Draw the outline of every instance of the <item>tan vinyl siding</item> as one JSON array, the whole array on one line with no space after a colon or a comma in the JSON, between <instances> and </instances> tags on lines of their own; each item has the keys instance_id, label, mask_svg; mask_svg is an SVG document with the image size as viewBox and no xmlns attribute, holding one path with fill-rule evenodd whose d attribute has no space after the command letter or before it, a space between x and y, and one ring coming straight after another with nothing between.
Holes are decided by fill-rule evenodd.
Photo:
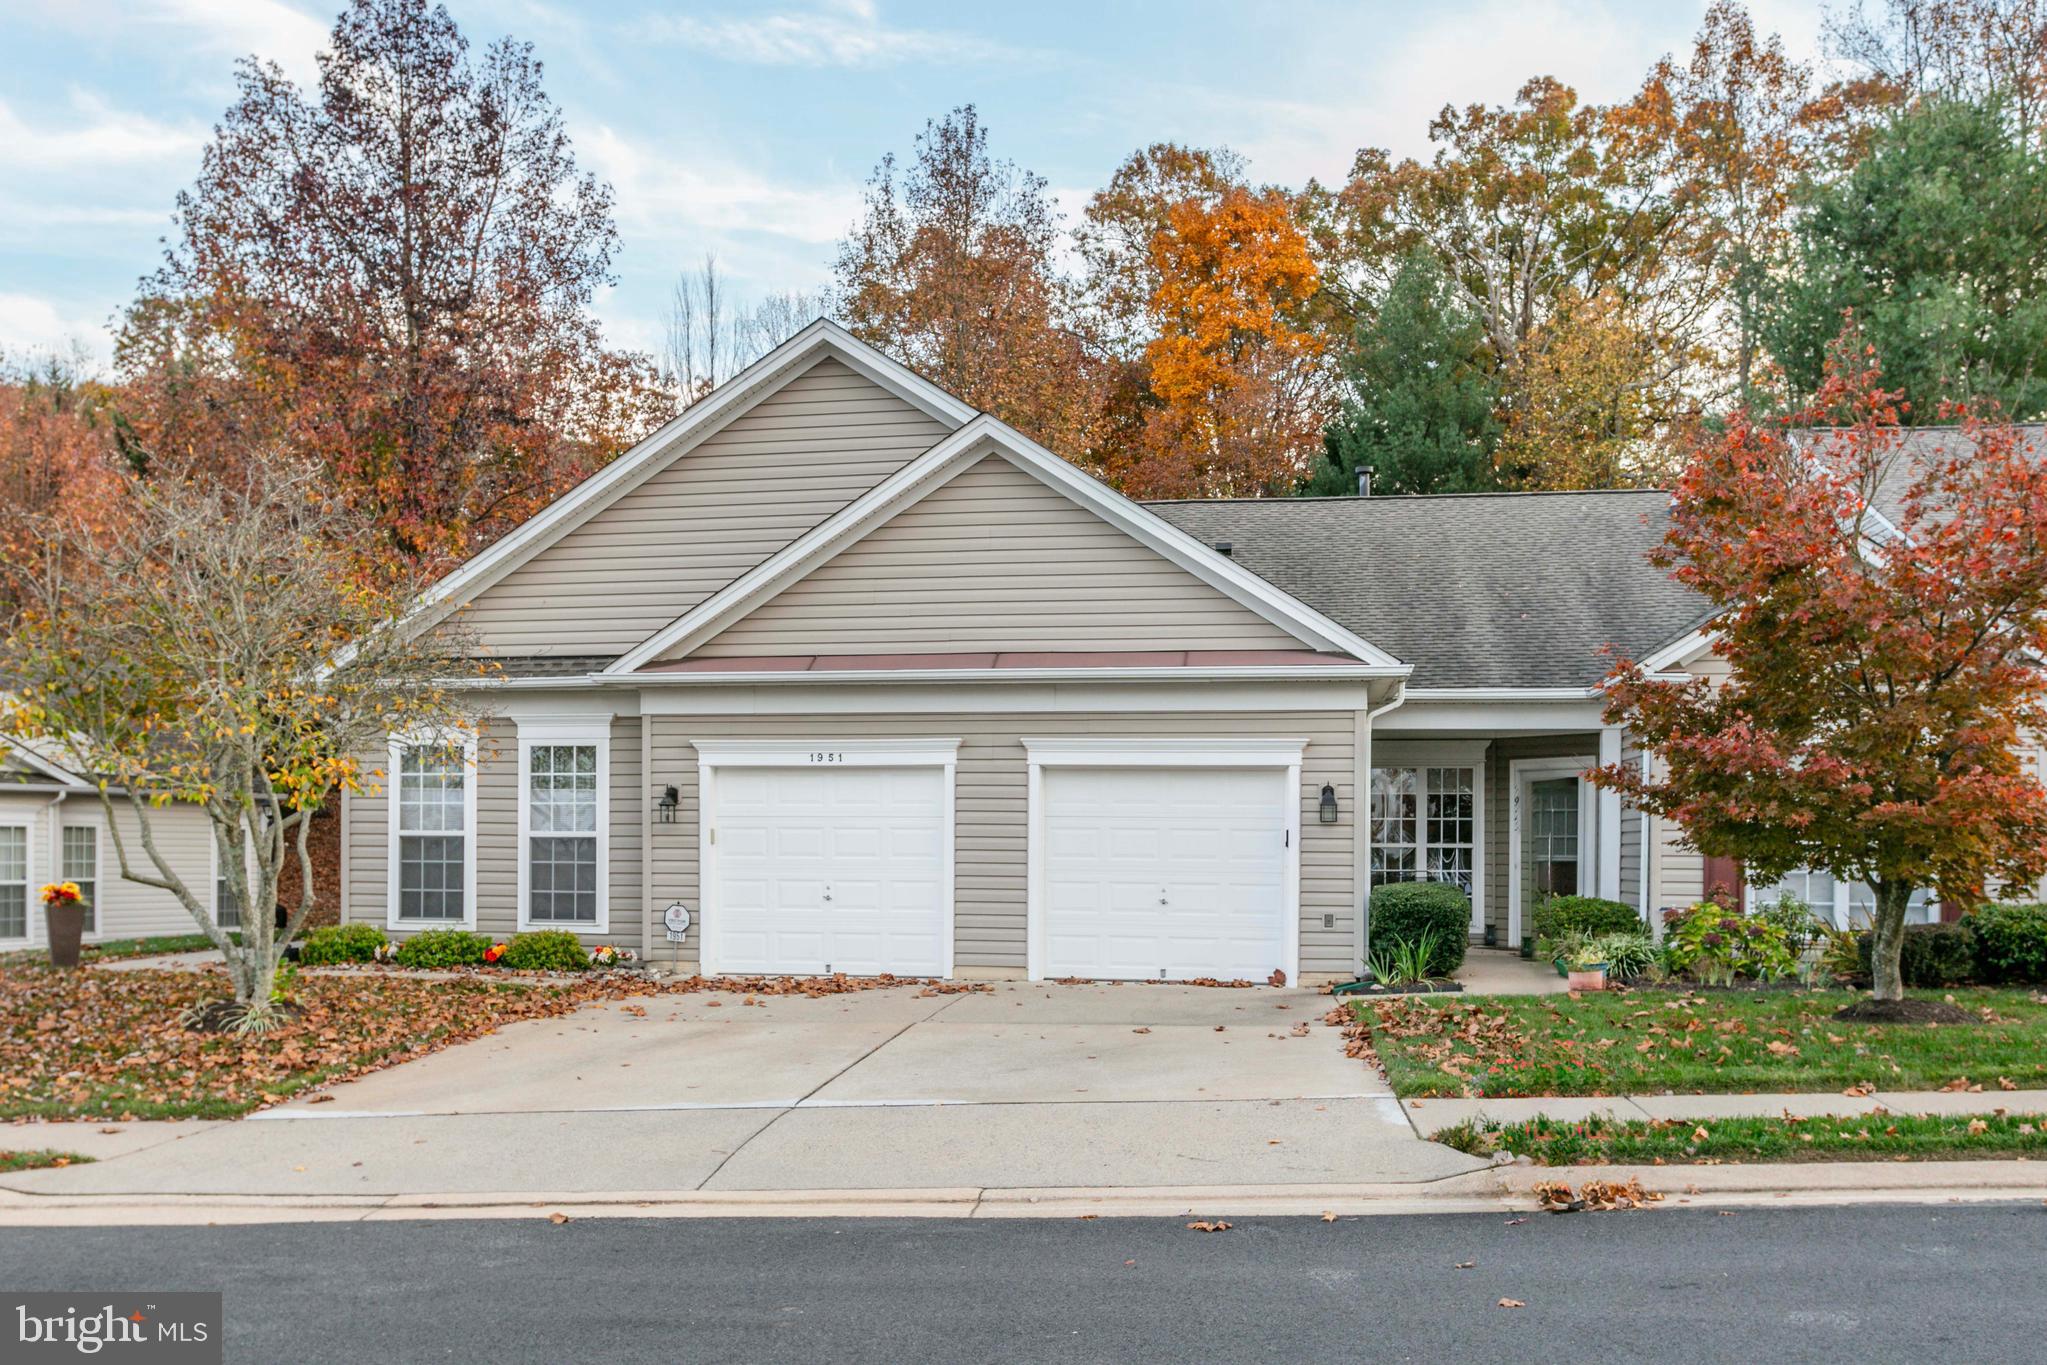
<instances>
[{"instance_id":1,"label":"tan vinyl siding","mask_svg":"<svg viewBox=\"0 0 2047 1365\"><path fill-rule=\"evenodd\" d=\"M477 784L476 931L501 939L518 932L518 731L511 721L488 722L479 740ZM623 717L610 721L608 836L609 925L605 935L585 934L586 941L637 946L640 936L641 767L638 717ZM387 926L389 893L389 790L380 784L378 790L350 798L346 834L350 871L344 919ZM382 770L389 765L386 755L364 756L365 764Z\"/></svg>"},{"instance_id":2,"label":"tan vinyl siding","mask_svg":"<svg viewBox=\"0 0 2047 1365\"><path fill-rule=\"evenodd\" d=\"M1026 970L1027 766L1021 736L1264 736L1309 739L1302 770L1301 939L1303 973L1330 974L1349 971L1354 893L1354 737L1351 711L1284 714L1224 713L1030 715L645 718L654 726L651 781L679 786L682 800L676 824L654 826L654 902L657 908L678 899L695 911L702 905L698 876L699 802L697 756L691 739L765 739L958 738L955 849L956 969L1022 973ZM1325 782L1335 785L1344 820L1331 826L1317 823L1318 792ZM679 958L685 967L695 964L699 936L694 928ZM672 949L657 943L657 958L666 962ZM621 928L615 903L612 928Z\"/></svg>"},{"instance_id":3,"label":"tan vinyl siding","mask_svg":"<svg viewBox=\"0 0 2047 1365\"><path fill-rule=\"evenodd\" d=\"M1620 882L1619 899L1641 913L1643 909L1643 869L1646 852L1645 834L1650 824L1642 810L1631 802L1622 800L1620 822L1621 851L1619 860ZM1621 762L1628 768L1638 770L1643 755L1631 736L1623 734Z\"/></svg>"},{"instance_id":4,"label":"tan vinyl siding","mask_svg":"<svg viewBox=\"0 0 2047 1365\"><path fill-rule=\"evenodd\" d=\"M888 521L698 649L696 657L972 651L994 649L1054 650L1300 649L1303 643L999 455L990 455Z\"/></svg>"},{"instance_id":5,"label":"tan vinyl siding","mask_svg":"<svg viewBox=\"0 0 2047 1365\"><path fill-rule=\"evenodd\" d=\"M99 865L95 926L85 941L198 933L200 928L175 894L122 879L119 855L106 827L106 815L96 795L74 794L53 808L50 793L0 795L0 825L25 825L28 830L28 942L47 943L47 926L38 893L42 885L58 880L60 847L52 813L58 826L89 826L97 830ZM201 809L188 805L169 805L149 811L153 839L173 870L205 907L212 907L213 883L210 824ZM150 876L158 871L141 842L139 819L124 797L114 797L115 816L133 868Z\"/></svg>"},{"instance_id":6,"label":"tan vinyl siding","mask_svg":"<svg viewBox=\"0 0 2047 1365\"><path fill-rule=\"evenodd\" d=\"M948 428L840 363L827 357L661 469L478 596L465 615L485 646L502 654L615 654L625 652L942 439Z\"/></svg>"}]
</instances>

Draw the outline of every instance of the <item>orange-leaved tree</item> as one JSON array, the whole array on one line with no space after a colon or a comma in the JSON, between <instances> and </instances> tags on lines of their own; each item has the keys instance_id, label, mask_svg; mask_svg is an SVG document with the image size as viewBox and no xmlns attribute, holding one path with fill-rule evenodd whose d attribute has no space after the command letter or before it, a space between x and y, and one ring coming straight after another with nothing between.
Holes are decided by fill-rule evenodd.
<instances>
[{"instance_id":1,"label":"orange-leaved tree","mask_svg":"<svg viewBox=\"0 0 2047 1365\"><path fill-rule=\"evenodd\" d=\"M1963 907L1981 901L1990 882L2029 884L2047 872L2047 794L2020 749L2021 737L2047 726L2040 661L2047 655L2047 465L2016 428L1968 416L1946 434L1907 436L1896 393L1883 388L1876 357L1851 329L1841 339L1814 407L1777 422L1737 416L1722 433L1698 439L1676 488L1669 533L1652 558L1712 604L1708 628L1732 671L1722 683L1652 677L1637 663L1622 663L1606 682L1606 720L1629 727L1665 763L1654 777L1626 764L1600 769L1594 780L1679 823L1702 853L1736 857L1763 880L1806 866L1872 886L1875 1017L1902 1013L1901 937L1910 898L1922 888Z\"/></svg>"},{"instance_id":2,"label":"orange-leaved tree","mask_svg":"<svg viewBox=\"0 0 2047 1365\"><path fill-rule=\"evenodd\" d=\"M1104 473L1131 497L1252 496L1283 491L1298 481L1320 449L1320 432L1331 402L1323 339L1300 319L1318 284L1318 273L1289 197L1275 189L1256 193L1239 187L1211 203L1189 197L1171 206L1150 247L1157 281L1148 304L1156 334L1143 351L1152 405L1136 448L1108 454Z\"/></svg>"}]
</instances>

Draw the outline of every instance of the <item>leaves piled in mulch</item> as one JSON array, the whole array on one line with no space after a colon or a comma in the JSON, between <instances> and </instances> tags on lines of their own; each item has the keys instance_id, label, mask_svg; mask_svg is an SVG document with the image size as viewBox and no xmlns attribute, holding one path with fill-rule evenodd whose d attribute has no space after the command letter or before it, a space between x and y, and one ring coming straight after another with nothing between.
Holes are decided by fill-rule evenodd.
<instances>
[{"instance_id":1,"label":"leaves piled in mulch","mask_svg":"<svg viewBox=\"0 0 2047 1365\"><path fill-rule=\"evenodd\" d=\"M299 1012L270 1034L247 1038L186 1028L179 1021L188 1009L229 995L224 973L183 971L99 972L16 967L0 973L0 1118L116 1119L237 1116L317 1084L387 1066L485 1034L509 1022L568 1013L588 1002L634 992L610 979L537 985L408 980L401 977L301 977L294 993Z\"/></svg>"},{"instance_id":2,"label":"leaves piled in mulch","mask_svg":"<svg viewBox=\"0 0 2047 1365\"><path fill-rule=\"evenodd\" d=\"M1664 1197L1660 1192L1645 1189L1636 1177L1622 1182L1589 1179L1574 1192L1572 1186L1562 1181L1545 1181L1537 1184L1533 1191L1544 1210L1552 1212L1601 1212L1634 1210L1662 1201Z\"/></svg>"}]
</instances>

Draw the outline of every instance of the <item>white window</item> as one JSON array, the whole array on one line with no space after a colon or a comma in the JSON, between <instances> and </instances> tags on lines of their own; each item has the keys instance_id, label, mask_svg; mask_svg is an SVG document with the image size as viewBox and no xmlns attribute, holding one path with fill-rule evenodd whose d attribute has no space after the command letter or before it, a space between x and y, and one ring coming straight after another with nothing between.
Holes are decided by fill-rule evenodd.
<instances>
[{"instance_id":1,"label":"white window","mask_svg":"<svg viewBox=\"0 0 2047 1365\"><path fill-rule=\"evenodd\" d=\"M476 845L473 740L417 742L403 738L392 745L390 796L390 859L387 922L392 927L473 925Z\"/></svg>"},{"instance_id":2,"label":"white window","mask_svg":"<svg viewBox=\"0 0 2047 1365\"><path fill-rule=\"evenodd\" d=\"M520 741L520 922L526 927L557 927L598 933L608 929L608 727L523 726Z\"/></svg>"},{"instance_id":3,"label":"white window","mask_svg":"<svg viewBox=\"0 0 2047 1365\"><path fill-rule=\"evenodd\" d=\"M1479 863L1477 773L1473 766L1384 766L1373 768L1369 816L1371 837L1371 880L1373 887L1391 882L1440 881L1455 884L1468 895L1474 894Z\"/></svg>"},{"instance_id":4,"label":"white window","mask_svg":"<svg viewBox=\"0 0 2047 1365\"><path fill-rule=\"evenodd\" d=\"M219 844L217 834L212 841L213 859L215 865L213 910L216 924L223 929L240 928L242 921L241 904L232 884L228 871L219 856Z\"/></svg>"},{"instance_id":5,"label":"white window","mask_svg":"<svg viewBox=\"0 0 2047 1365\"><path fill-rule=\"evenodd\" d=\"M1773 904L1788 893L1840 929L1865 929L1874 921L1875 893L1866 882L1839 882L1827 871L1802 869L1791 872L1772 885L1749 885L1746 899L1750 912ZM1930 922L1938 918L1938 906L1926 889L1915 891L1907 907L1906 922Z\"/></svg>"},{"instance_id":6,"label":"white window","mask_svg":"<svg viewBox=\"0 0 2047 1365\"><path fill-rule=\"evenodd\" d=\"M0 939L27 939L29 931L29 829L20 825L0 826Z\"/></svg>"},{"instance_id":7,"label":"white window","mask_svg":"<svg viewBox=\"0 0 2047 1365\"><path fill-rule=\"evenodd\" d=\"M97 920L99 873L99 845L97 828L89 825L67 825L62 828L60 838L60 880L78 884L85 913L83 933L97 933Z\"/></svg>"}]
</instances>

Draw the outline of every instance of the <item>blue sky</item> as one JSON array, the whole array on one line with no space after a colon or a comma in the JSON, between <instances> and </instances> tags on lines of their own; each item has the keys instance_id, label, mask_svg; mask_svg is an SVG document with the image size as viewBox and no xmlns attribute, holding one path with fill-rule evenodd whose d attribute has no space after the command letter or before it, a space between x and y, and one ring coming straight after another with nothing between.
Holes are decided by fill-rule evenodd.
<instances>
[{"instance_id":1,"label":"blue sky","mask_svg":"<svg viewBox=\"0 0 2047 1365\"><path fill-rule=\"evenodd\" d=\"M1044 174L1070 214L1133 148L1158 140L1236 147L1262 181L1339 180L1360 145L1424 154L1428 119L1446 102L1505 102L1529 75L1554 74L1597 101L1626 96L1659 54L1687 49L1704 0L1479 0L1435 4L1049 2L982 6L885 0L795 0L763 4L574 4L524 0L447 0L473 46L509 32L535 44L582 163L615 186L622 251L600 313L615 343L652 350L675 273L714 250L743 297L825 282L835 241L856 214L861 184L883 151L907 152L923 121L965 101L979 104L995 151ZM306 82L337 5L331 0L0 0L0 350L13 354L79 345L104 362L108 321L157 259L175 193L192 179L210 127L230 100L232 60L257 52ZM1763 0L1750 10L1799 57L1817 51L1818 0Z\"/></svg>"}]
</instances>

